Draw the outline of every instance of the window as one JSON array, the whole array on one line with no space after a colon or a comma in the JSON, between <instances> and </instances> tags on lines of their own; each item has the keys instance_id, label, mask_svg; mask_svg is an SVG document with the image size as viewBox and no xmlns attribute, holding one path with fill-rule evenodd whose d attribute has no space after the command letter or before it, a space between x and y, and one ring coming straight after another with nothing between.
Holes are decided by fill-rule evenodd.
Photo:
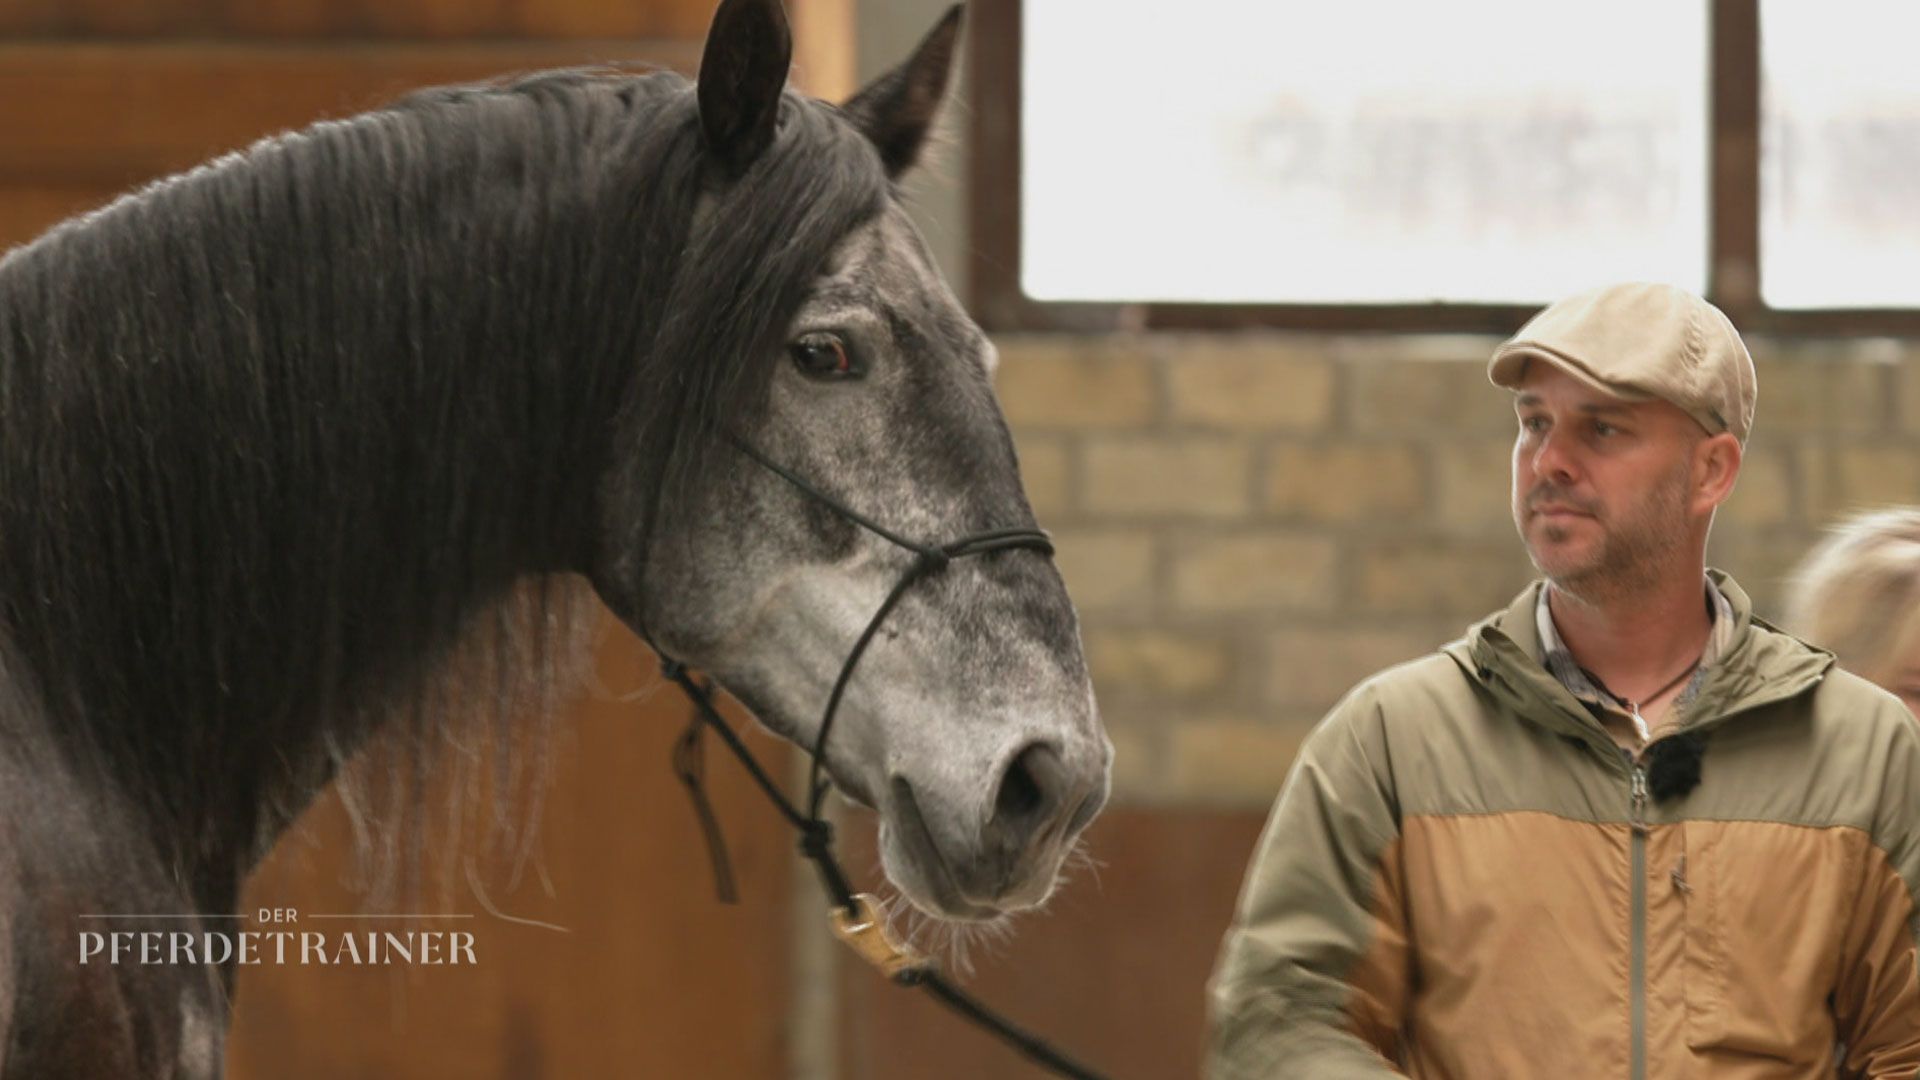
<instances>
[{"instance_id":1,"label":"window","mask_svg":"<svg viewBox=\"0 0 1920 1080\"><path fill-rule=\"evenodd\" d=\"M1319 0L1185 0L1180 6L1041 2L1022 6L1021 287L1037 300L1344 302L1541 302L1605 279L1649 278L1706 288L1707 12L1704 0L1615 0L1607 6L1543 7L1532 0L1465 0L1425 5L1363 0L1331 5ZM1205 74L1141 66L1128 58L1205 57Z\"/></svg>"},{"instance_id":2,"label":"window","mask_svg":"<svg viewBox=\"0 0 1920 1080\"><path fill-rule=\"evenodd\" d=\"M1455 0L1451 4L1214 0L1117 5L1095 0L975 0L974 19L973 292L982 320L995 328L1091 329L1260 325L1320 329L1510 329L1537 305L1591 284L1627 278L1670 281L1707 293L1748 329L1920 333L1920 287L1920 68L1901 55L1920 30L1920 12L1890 0L1618 0L1606 5L1542 5L1521 0Z\"/></svg>"},{"instance_id":3,"label":"window","mask_svg":"<svg viewBox=\"0 0 1920 1080\"><path fill-rule=\"evenodd\" d=\"M1766 0L1762 5L1761 288L1766 303L1777 308L1920 307L1920 67L1913 59L1914 42L1920 41L1920 8L1881 0L1830 0L1814 6L1801 0Z\"/></svg>"}]
</instances>

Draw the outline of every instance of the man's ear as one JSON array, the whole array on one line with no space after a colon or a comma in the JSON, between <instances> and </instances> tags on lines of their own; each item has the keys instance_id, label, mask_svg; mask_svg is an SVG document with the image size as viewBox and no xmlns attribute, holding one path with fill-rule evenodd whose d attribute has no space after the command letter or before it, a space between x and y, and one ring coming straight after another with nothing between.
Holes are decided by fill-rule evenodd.
<instances>
[{"instance_id":1,"label":"man's ear","mask_svg":"<svg viewBox=\"0 0 1920 1080\"><path fill-rule=\"evenodd\" d=\"M767 148L773 137L791 61L792 41L787 19L779 0L723 0L716 12L705 47L697 84L698 105L707 148L730 176L738 176Z\"/></svg>"},{"instance_id":2,"label":"man's ear","mask_svg":"<svg viewBox=\"0 0 1920 1080\"><path fill-rule=\"evenodd\" d=\"M1718 508L1733 492L1744 457L1743 448L1737 437L1726 431L1702 440L1694 449L1694 470L1693 500L1696 512L1706 512Z\"/></svg>"},{"instance_id":3,"label":"man's ear","mask_svg":"<svg viewBox=\"0 0 1920 1080\"><path fill-rule=\"evenodd\" d=\"M918 159L944 99L951 76L962 20L963 5L954 5L934 27L907 61L879 77L842 106L843 111L867 136L879 152L888 176L896 178L910 168Z\"/></svg>"}]
</instances>

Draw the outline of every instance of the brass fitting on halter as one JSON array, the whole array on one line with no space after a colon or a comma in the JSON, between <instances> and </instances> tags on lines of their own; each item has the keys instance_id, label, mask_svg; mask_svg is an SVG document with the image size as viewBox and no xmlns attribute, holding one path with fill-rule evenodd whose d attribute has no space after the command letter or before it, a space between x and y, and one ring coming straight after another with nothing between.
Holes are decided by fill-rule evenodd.
<instances>
[{"instance_id":1,"label":"brass fitting on halter","mask_svg":"<svg viewBox=\"0 0 1920 1080\"><path fill-rule=\"evenodd\" d=\"M930 969L933 962L912 947L899 941L891 931L875 897L862 892L853 898L859 912L856 916L837 906L831 912L833 930L839 939L892 980L898 981L904 976Z\"/></svg>"}]
</instances>

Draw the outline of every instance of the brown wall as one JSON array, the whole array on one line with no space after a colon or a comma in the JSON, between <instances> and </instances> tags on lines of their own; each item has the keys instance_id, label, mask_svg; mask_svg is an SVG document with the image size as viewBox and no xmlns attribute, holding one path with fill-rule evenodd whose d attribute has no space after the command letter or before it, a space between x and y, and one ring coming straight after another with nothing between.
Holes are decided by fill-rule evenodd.
<instances>
[{"instance_id":1,"label":"brown wall","mask_svg":"<svg viewBox=\"0 0 1920 1080\"><path fill-rule=\"evenodd\" d=\"M173 2L29 3L0 6L0 213L0 246L21 242L58 219L277 131L364 110L417 86L484 78L506 72L600 61L646 59L689 69L697 62L698 29L684 30L708 6L701 2L601 5L403 3L332 4L314 0L260 4ZM681 37L633 38L635 29Z\"/></svg>"},{"instance_id":2,"label":"brown wall","mask_svg":"<svg viewBox=\"0 0 1920 1080\"><path fill-rule=\"evenodd\" d=\"M969 990L1055 1046L1114 1080L1166 1080L1197 1075L1203 1026L1203 986L1264 815L1205 809L1120 806L1098 818L1084 839L1092 861L1069 870L1069 878L1043 912L1017 917L1003 937L989 936L968 950L975 968L964 980ZM964 1023L921 992L896 988L862 965L848 960L842 967L841 1059L833 1076L849 1080L977 1080L1034 1080L1049 1075Z\"/></svg>"},{"instance_id":3,"label":"brown wall","mask_svg":"<svg viewBox=\"0 0 1920 1080\"><path fill-rule=\"evenodd\" d=\"M677 693L656 683L653 665L625 632L609 626L599 665L601 683L616 690L654 686L642 701L621 702L615 694L589 695L561 725L558 768L539 833L540 867L512 889L504 859L480 860L476 872L485 898L457 883L444 899L429 886L423 902L400 910L466 914L466 919L399 922L377 919L318 922L314 913L364 913L369 910L344 882L355 872L350 833L338 800L326 798L304 817L250 882L245 910L293 906L308 915L300 927L332 933L411 928L474 933L476 966L365 968L267 965L242 969L228 1059L233 1078L460 1077L481 1080L529 1080L536 1077L775 1077L785 1074L792 846L786 829L731 761L709 746L710 788L726 833L743 903L729 908L716 902L704 845L686 796L669 770L670 749L688 714ZM792 759L771 737L751 740L777 770ZM434 849L427 856L430 873L465 853ZM505 914L564 927L565 932L502 921L488 906Z\"/></svg>"}]
</instances>

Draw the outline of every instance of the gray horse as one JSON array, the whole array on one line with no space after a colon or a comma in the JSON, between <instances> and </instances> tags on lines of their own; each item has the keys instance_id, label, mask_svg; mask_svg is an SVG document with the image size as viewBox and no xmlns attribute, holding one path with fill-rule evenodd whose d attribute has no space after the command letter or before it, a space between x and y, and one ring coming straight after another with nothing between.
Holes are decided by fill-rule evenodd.
<instances>
[{"instance_id":1,"label":"gray horse","mask_svg":"<svg viewBox=\"0 0 1920 1080\"><path fill-rule=\"evenodd\" d=\"M403 747L374 786L413 791L435 740L493 732L506 770L521 767L506 731L528 686L544 693L568 671L569 582L585 581L622 620L666 651L708 671L776 732L808 746L849 647L915 555L836 514L755 459L761 456L899 534L936 540L1033 523L991 387L994 351L957 304L898 203L893 182L914 163L945 89L959 23L955 10L908 61L839 108L787 92L790 38L777 0L724 0L696 84L674 74L579 70L421 93L372 113L273 138L66 223L0 261L0 1077L206 1077L219 1073L233 965L78 963L83 916L133 932L219 929L192 914L234 912L243 880L295 815L373 746ZM902 594L849 685L823 763L839 790L880 813L885 872L912 903L934 916L976 921L1043 902L1072 843L1105 799L1111 749L1100 730L1071 605L1045 552L1019 547L958 561Z\"/></svg>"}]
</instances>

